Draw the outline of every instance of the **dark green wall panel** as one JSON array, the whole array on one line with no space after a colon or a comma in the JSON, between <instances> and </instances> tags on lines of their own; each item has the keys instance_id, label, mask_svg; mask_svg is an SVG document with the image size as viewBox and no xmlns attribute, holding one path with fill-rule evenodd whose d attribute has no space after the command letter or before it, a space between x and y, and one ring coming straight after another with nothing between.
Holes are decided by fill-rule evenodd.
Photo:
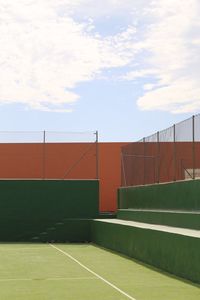
<instances>
[{"instance_id":1,"label":"dark green wall panel","mask_svg":"<svg viewBox=\"0 0 200 300\"><path fill-rule=\"evenodd\" d=\"M165 225L177 227L195 229L200 230L200 213L190 212L191 213L182 212L154 211L134 211L130 209L126 209L124 210L118 210L117 214L117 218L125 220L130 220L138 222L142 222L146 223L155 224Z\"/></svg>"},{"instance_id":2,"label":"dark green wall panel","mask_svg":"<svg viewBox=\"0 0 200 300\"><path fill-rule=\"evenodd\" d=\"M189 180L191 181L186 181L164 184L158 184L145 186L133 187L128 187L120 188L118 192L118 208L134 208L157 209L171 209L194 210L200 210L200 180Z\"/></svg>"},{"instance_id":3,"label":"dark green wall panel","mask_svg":"<svg viewBox=\"0 0 200 300\"><path fill-rule=\"evenodd\" d=\"M124 254L137 259L173 274L195 282L200 283L200 238L189 237L187 236L170 233L147 229L145 229L129 226L99 221L92 221L92 230L91 228L93 242L99 245Z\"/></svg>"},{"instance_id":4,"label":"dark green wall panel","mask_svg":"<svg viewBox=\"0 0 200 300\"><path fill-rule=\"evenodd\" d=\"M25 240L37 235L41 232L43 232L49 227L54 226L58 222L63 222L64 219L81 219L88 219L98 217L99 211L99 184L97 180L0 180L0 241L8 241Z\"/></svg>"},{"instance_id":5,"label":"dark green wall panel","mask_svg":"<svg viewBox=\"0 0 200 300\"><path fill-rule=\"evenodd\" d=\"M89 219L68 219L61 223L50 227L46 229L46 231L39 235L37 239L35 239L36 243L37 241L48 242L71 242L90 242L91 237L90 236L90 230L91 220Z\"/></svg>"}]
</instances>

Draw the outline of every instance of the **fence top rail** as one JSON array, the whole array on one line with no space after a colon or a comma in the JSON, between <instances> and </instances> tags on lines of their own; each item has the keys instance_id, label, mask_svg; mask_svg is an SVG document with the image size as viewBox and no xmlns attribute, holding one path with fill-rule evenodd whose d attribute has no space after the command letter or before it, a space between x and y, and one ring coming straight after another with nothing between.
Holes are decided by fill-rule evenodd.
<instances>
[{"instance_id":1,"label":"fence top rail","mask_svg":"<svg viewBox=\"0 0 200 300\"><path fill-rule=\"evenodd\" d=\"M0 131L0 144L13 143L66 143L70 142L75 143L81 143L85 142L86 143L90 143L97 142L98 140L98 131L49 131L43 130L45 131Z\"/></svg>"},{"instance_id":2,"label":"fence top rail","mask_svg":"<svg viewBox=\"0 0 200 300\"><path fill-rule=\"evenodd\" d=\"M200 141L200 113L196 114L191 117L177 123L165 129L159 131L143 138L137 141L138 142L150 143L151 142L175 142L173 141L181 142L188 141L186 142Z\"/></svg>"}]
</instances>

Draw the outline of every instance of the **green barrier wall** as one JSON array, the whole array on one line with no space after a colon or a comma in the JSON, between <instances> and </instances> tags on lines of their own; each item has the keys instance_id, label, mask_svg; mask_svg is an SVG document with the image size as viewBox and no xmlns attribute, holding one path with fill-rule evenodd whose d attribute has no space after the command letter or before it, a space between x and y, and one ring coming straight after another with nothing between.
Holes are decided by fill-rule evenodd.
<instances>
[{"instance_id":1,"label":"green barrier wall","mask_svg":"<svg viewBox=\"0 0 200 300\"><path fill-rule=\"evenodd\" d=\"M196 238L164 232L147 229L138 228L125 225L115 224L99 221L92 221L91 233L93 242L99 245L132 257L176 275L200 284L200 272L199 268L200 256L200 238Z\"/></svg>"},{"instance_id":2,"label":"green barrier wall","mask_svg":"<svg viewBox=\"0 0 200 300\"><path fill-rule=\"evenodd\" d=\"M41 232L38 236L32 240L45 242L47 241L60 242L90 242L91 239L90 234L90 225L91 219L68 219L63 222L60 222L51 227L47 228L45 232Z\"/></svg>"},{"instance_id":3,"label":"green barrier wall","mask_svg":"<svg viewBox=\"0 0 200 300\"><path fill-rule=\"evenodd\" d=\"M191 180L189 181L177 182L173 183L152 185L135 187L128 187L120 188L118 192L118 208L135 208L158 209L171 209L194 210L200 210L200 180Z\"/></svg>"},{"instance_id":4,"label":"green barrier wall","mask_svg":"<svg viewBox=\"0 0 200 300\"><path fill-rule=\"evenodd\" d=\"M125 209L127 210L118 210L117 214L117 218L125 220L129 220L146 223L155 224L165 225L177 227L195 229L200 230L200 213L190 212L191 213L177 212L169 212L165 211L161 212L160 211L156 212L148 211L134 211L130 209Z\"/></svg>"},{"instance_id":5,"label":"green barrier wall","mask_svg":"<svg viewBox=\"0 0 200 300\"><path fill-rule=\"evenodd\" d=\"M97 180L0 180L0 241L27 241L33 238L37 238L41 232L46 232L48 228L54 228L58 222L63 223L63 220L70 219L89 219L98 217L99 203L99 184ZM72 231L70 225L71 221L67 223L69 228L68 232ZM68 235L66 233L65 240L68 240Z\"/></svg>"}]
</instances>

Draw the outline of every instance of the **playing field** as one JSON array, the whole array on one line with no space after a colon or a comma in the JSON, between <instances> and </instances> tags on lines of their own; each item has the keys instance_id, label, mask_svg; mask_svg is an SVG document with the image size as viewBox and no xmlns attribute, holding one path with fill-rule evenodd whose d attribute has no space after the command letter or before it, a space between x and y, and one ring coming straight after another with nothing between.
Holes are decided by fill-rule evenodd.
<instances>
[{"instance_id":1,"label":"playing field","mask_svg":"<svg viewBox=\"0 0 200 300\"><path fill-rule=\"evenodd\" d=\"M184 282L178 279L159 272L135 261L90 244L0 244L0 299L5 300L61 300L65 299L70 300L121 300L125 299L148 300L195 300L200 299L200 290L198 285L193 285L188 282Z\"/></svg>"}]
</instances>

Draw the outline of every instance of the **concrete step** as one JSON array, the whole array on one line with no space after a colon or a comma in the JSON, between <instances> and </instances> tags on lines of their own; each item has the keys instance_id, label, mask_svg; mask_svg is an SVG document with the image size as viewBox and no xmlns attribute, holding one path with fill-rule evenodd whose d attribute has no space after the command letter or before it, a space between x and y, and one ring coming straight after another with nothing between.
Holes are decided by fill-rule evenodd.
<instances>
[{"instance_id":1,"label":"concrete step","mask_svg":"<svg viewBox=\"0 0 200 300\"><path fill-rule=\"evenodd\" d=\"M187 229L169 226L159 225L115 219L105 219L103 220L97 219L92 221L91 229L92 241L101 246L121 253L134 258L175 275L194 282L200 283L200 273L199 269L200 253L200 230Z\"/></svg>"}]
</instances>

